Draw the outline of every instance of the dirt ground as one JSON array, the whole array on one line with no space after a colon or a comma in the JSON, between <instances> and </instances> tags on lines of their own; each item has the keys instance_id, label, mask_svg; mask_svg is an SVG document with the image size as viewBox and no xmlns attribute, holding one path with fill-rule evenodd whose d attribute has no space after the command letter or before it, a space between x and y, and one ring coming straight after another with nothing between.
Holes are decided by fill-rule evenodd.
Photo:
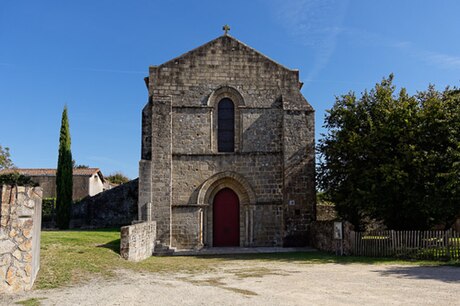
<instances>
[{"instance_id":1,"label":"dirt ground","mask_svg":"<svg viewBox=\"0 0 460 306\"><path fill-rule=\"evenodd\" d=\"M117 277L109 279L96 279L75 286L49 290L37 290L18 295L0 297L0 305L9 305L36 297L44 305L253 305L411 305L460 305L460 268L452 267L426 267L406 265L327 264L305 264L281 262L271 263L245 261L244 265L228 265L209 273L185 274L159 274L137 273L125 270L119 271Z\"/></svg>"}]
</instances>

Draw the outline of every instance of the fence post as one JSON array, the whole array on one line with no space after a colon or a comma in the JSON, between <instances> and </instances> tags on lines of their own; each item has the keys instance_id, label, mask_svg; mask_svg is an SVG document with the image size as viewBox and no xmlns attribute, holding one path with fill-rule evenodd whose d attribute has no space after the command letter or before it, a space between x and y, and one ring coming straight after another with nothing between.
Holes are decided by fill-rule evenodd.
<instances>
[{"instance_id":1,"label":"fence post","mask_svg":"<svg viewBox=\"0 0 460 306\"><path fill-rule=\"evenodd\" d=\"M450 248L450 243L451 229L446 231L445 230L445 234L446 246L447 257L450 261L451 257Z\"/></svg>"},{"instance_id":2,"label":"fence post","mask_svg":"<svg viewBox=\"0 0 460 306\"><path fill-rule=\"evenodd\" d=\"M395 247L395 237L394 230L391 230L391 242L392 256L394 256L396 252Z\"/></svg>"}]
</instances>

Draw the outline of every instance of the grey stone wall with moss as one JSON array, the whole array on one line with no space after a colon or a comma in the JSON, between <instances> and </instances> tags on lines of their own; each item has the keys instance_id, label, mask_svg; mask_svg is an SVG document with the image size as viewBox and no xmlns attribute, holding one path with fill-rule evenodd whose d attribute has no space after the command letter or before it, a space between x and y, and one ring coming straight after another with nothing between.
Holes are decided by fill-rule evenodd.
<instances>
[{"instance_id":1,"label":"grey stone wall with moss","mask_svg":"<svg viewBox=\"0 0 460 306\"><path fill-rule=\"evenodd\" d=\"M186 249L213 246L212 215L213 195L224 186L235 190L240 200L240 246L301 246L307 243L309 225L315 218L315 200L314 111L300 92L299 72L284 67L232 37L225 35L159 66L150 67L149 76L146 80L150 96L142 114L142 158L140 162L139 201L140 220L146 220L146 204L152 203L152 220L157 221L157 238L162 244L180 249ZM235 105L235 153L222 153L217 151L217 103L224 98L230 98Z\"/></svg>"},{"instance_id":2,"label":"grey stone wall with moss","mask_svg":"<svg viewBox=\"0 0 460 306\"><path fill-rule=\"evenodd\" d=\"M41 216L42 188L38 187L32 187L12 186L2 185L0 189L0 293L12 293L21 291L31 289L33 285L40 267L40 248Z\"/></svg>"}]
</instances>

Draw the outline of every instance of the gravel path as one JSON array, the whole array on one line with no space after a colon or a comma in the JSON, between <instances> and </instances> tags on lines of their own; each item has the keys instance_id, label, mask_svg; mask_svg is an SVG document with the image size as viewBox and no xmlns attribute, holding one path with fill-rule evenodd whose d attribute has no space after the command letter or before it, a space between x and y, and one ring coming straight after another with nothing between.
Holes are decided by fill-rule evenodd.
<instances>
[{"instance_id":1,"label":"gravel path","mask_svg":"<svg viewBox=\"0 0 460 306\"><path fill-rule=\"evenodd\" d=\"M228 265L209 273L185 274L159 274L137 273L125 270L118 272L118 277L110 279L96 279L78 286L49 290L37 290L14 296L0 296L0 305L9 305L32 298L43 298L42 305L436 305L460 305L460 268L452 267L429 267L385 265L343 264L306 264L279 262L268 263L244 261L239 265Z\"/></svg>"}]
</instances>

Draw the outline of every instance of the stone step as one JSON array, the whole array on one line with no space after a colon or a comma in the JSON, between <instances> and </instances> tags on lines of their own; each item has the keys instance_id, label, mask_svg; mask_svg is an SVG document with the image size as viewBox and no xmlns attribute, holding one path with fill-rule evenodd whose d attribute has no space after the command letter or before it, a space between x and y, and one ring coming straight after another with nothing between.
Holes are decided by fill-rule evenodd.
<instances>
[{"instance_id":1,"label":"stone step","mask_svg":"<svg viewBox=\"0 0 460 306\"><path fill-rule=\"evenodd\" d=\"M153 255L156 256L168 256L173 255L173 254L175 250L166 245L164 245L161 243L160 243L157 241L155 245Z\"/></svg>"}]
</instances>

